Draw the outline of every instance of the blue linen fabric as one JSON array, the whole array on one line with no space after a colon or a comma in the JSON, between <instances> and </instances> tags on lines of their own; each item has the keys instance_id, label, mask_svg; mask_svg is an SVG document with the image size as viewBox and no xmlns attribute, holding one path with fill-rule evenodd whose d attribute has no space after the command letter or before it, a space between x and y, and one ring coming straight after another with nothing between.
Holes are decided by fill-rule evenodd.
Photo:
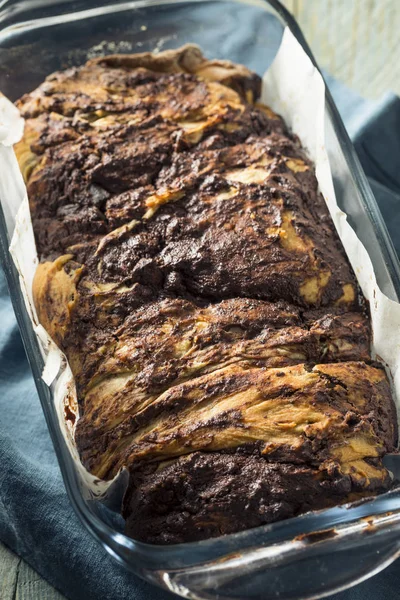
<instances>
[{"instance_id":1,"label":"blue linen fabric","mask_svg":"<svg viewBox=\"0 0 400 600\"><path fill-rule=\"evenodd\" d=\"M124 571L89 534L75 515L67 497L14 316L3 275L0 273L0 507L0 539L30 564L33 568L71 600L132 600L166 600L175 596L145 583L137 577ZM377 104L364 100L327 76L328 83L347 127L354 140L359 157L368 176L398 252L400 252L400 99L390 94ZM332 596L330 600L384 600L397 597L400 586L400 569L398 561L382 573L350 590Z\"/></svg>"}]
</instances>

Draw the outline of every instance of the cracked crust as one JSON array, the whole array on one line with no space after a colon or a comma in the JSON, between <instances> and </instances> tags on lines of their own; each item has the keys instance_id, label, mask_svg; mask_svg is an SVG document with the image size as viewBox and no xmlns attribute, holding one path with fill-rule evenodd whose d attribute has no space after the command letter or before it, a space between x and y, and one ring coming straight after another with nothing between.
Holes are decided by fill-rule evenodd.
<instances>
[{"instance_id":1,"label":"cracked crust","mask_svg":"<svg viewBox=\"0 0 400 600\"><path fill-rule=\"evenodd\" d=\"M111 478L123 467L129 468L130 482L123 509L128 535L150 542L169 543L201 539L243 529L387 490L391 480L380 459L396 444L396 419L386 374L370 358L370 324L352 272L319 192L313 166L280 117L258 102L262 80L243 66L204 58L198 47L189 45L174 51L104 57L53 75L17 104L26 121L25 135L15 149L27 186L40 263L32 286L39 320L66 354L76 381L80 411L75 435L82 462L95 476Z\"/></svg>"}]
</instances>

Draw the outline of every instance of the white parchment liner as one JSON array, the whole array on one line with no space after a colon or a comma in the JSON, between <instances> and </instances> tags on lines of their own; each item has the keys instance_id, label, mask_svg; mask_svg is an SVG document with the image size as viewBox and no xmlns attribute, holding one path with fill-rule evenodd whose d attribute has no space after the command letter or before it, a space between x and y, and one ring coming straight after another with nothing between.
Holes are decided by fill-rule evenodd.
<instances>
[{"instance_id":1,"label":"white parchment liner","mask_svg":"<svg viewBox=\"0 0 400 600\"><path fill-rule=\"evenodd\" d=\"M332 218L363 293L370 304L373 333L372 353L385 362L391 373L397 409L400 396L400 304L388 299L378 288L372 264L367 251L348 223L345 213L340 210L337 204L327 152L325 146L325 85L320 75L290 31L286 28L277 56L263 78L263 88L262 101L283 117L291 130L298 135L316 167L316 174L321 192L327 203ZM64 437L83 481L92 494L98 496L104 493L111 482L101 482L86 471L80 462L73 438L73 429L65 417L65 405L77 414L78 410L73 376L65 357L38 322L32 299L32 282L37 263L37 256L26 191L12 147L22 136L23 120L14 106L2 96L0 102L0 192L9 230L14 229L10 250L19 273L22 292L45 358L43 378L47 385L55 384L54 403Z\"/></svg>"}]
</instances>

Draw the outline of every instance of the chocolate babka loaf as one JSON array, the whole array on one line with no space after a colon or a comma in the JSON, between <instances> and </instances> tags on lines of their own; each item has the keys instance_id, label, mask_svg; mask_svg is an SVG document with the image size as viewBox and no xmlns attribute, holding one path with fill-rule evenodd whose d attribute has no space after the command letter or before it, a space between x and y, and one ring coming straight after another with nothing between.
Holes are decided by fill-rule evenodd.
<instances>
[{"instance_id":1,"label":"chocolate babka loaf","mask_svg":"<svg viewBox=\"0 0 400 600\"><path fill-rule=\"evenodd\" d=\"M196 46L186 46L175 51L103 57L53 75L16 103L26 121L24 137L15 149L27 186L40 264L34 281L34 297L39 319L69 360L76 382L80 413L75 435L82 462L98 478L111 479L124 467L130 475L122 509L128 536L151 543L178 543L234 532L385 491L392 483L381 457L396 446L396 415L385 371L370 357L370 324L366 308L318 187L313 167L296 138L277 114L259 102L262 80L242 66L225 61L206 60Z\"/></svg>"}]
</instances>

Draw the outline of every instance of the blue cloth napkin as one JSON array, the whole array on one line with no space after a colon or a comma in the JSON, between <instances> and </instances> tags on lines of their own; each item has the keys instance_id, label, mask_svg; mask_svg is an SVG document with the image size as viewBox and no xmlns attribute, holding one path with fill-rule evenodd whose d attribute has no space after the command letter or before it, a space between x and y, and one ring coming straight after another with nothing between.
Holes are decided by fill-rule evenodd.
<instances>
[{"instance_id":1,"label":"blue cloth napkin","mask_svg":"<svg viewBox=\"0 0 400 600\"><path fill-rule=\"evenodd\" d=\"M172 594L156 588L123 570L88 533L75 516L66 494L12 309L3 275L0 273L0 520L0 539L24 559L47 580L71 600L153 600L175 598ZM377 105L362 99L328 76L328 83L347 127L354 141L363 166L369 178L397 250L400 254L400 99L390 94ZM350 590L332 596L330 600L383 600L398 597L400 586L400 569L398 561L382 573Z\"/></svg>"}]
</instances>

